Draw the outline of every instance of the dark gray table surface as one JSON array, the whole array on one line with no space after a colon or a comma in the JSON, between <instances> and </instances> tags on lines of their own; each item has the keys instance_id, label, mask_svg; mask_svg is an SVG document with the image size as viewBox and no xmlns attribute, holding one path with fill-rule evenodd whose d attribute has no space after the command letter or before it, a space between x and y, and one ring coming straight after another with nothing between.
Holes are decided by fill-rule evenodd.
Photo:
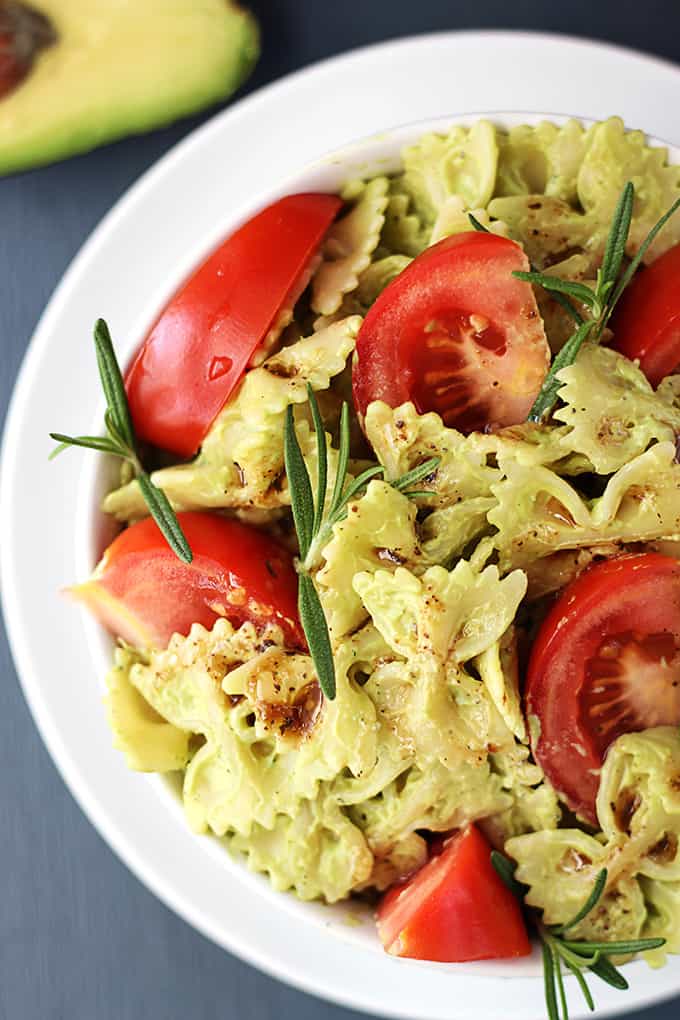
<instances>
[{"instance_id":1,"label":"dark gray table surface","mask_svg":"<svg viewBox=\"0 0 680 1020\"><path fill-rule=\"evenodd\" d=\"M357 1014L323 1003L274 982L209 943L159 903L114 856L73 801L45 751L20 692L4 632L0 631L0 860L0 1020L177 1020L221 1017L225 1020L266 1020L283 1017L349 1020ZM323 0L252 0L263 29L264 53L246 92L310 62L348 48L394 36L430 30L479 27L552 30L593 37L640 48L680 63L680 7L677 0L648 0L644 3L580 0L564 4L540 0L367 0L351 5ZM0 182L0 424L4 418L13 383L34 325L58 280L90 230L133 180L203 118L197 118L149 136L129 140L59 165ZM631 1020L678 1020L680 1000L632 1015Z\"/></svg>"}]
</instances>

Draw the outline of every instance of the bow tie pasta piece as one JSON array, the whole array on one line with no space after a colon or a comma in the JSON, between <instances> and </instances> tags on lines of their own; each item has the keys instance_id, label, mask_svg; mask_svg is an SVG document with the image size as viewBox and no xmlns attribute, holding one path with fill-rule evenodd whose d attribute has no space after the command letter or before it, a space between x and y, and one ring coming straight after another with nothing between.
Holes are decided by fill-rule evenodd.
<instances>
[{"instance_id":1,"label":"bow tie pasta piece","mask_svg":"<svg viewBox=\"0 0 680 1020\"><path fill-rule=\"evenodd\" d=\"M492 220L486 210L482 208L472 209L467 208L462 195L453 195L446 199L440 208L431 233L429 243L434 244L446 237L461 233L469 232L473 228L468 214L473 215L478 222L490 232L505 237L509 236L507 224L500 220Z\"/></svg>"},{"instance_id":2,"label":"bow tie pasta piece","mask_svg":"<svg viewBox=\"0 0 680 1020\"><path fill-rule=\"evenodd\" d=\"M680 430L680 410L661 395L656 394L642 372L631 362L613 350L586 343L573 364L561 370L557 377L563 383L558 396L564 404L555 411L554 417L570 428L561 441L566 452L577 453L587 458L594 471L603 475L611 474L645 451L655 441L673 441Z\"/></svg>"},{"instance_id":3,"label":"bow tie pasta piece","mask_svg":"<svg viewBox=\"0 0 680 1020\"><path fill-rule=\"evenodd\" d=\"M634 868L636 872L652 879L680 882L680 730L674 727L657 727L638 733L624 734L615 741L608 753L603 767L597 801L598 819L608 843L608 849L616 859L614 867L618 870Z\"/></svg>"},{"instance_id":4,"label":"bow tie pasta piece","mask_svg":"<svg viewBox=\"0 0 680 1020\"><path fill-rule=\"evenodd\" d=\"M487 762L477 765L463 763L453 772L440 763L433 761L424 767L413 766L383 789L377 797L353 806L350 813L356 825L361 828L372 850L378 858L390 851L393 846L418 830L447 832L505 809L511 804L510 797L502 792L500 779L492 774Z\"/></svg>"},{"instance_id":5,"label":"bow tie pasta piece","mask_svg":"<svg viewBox=\"0 0 680 1020\"><path fill-rule=\"evenodd\" d=\"M602 769L596 810L603 833L596 839L578 830L539 831L509 839L504 849L518 862L516 878L530 887L526 899L529 904L543 910L546 923L565 923L588 897L598 872L605 867L608 873L606 892L597 907L574 929L573 937L615 940L663 935L672 916L677 916L680 869L680 731L674 727L660 727L621 736L610 747ZM659 962L659 953L649 954L651 962Z\"/></svg>"},{"instance_id":6,"label":"bow tie pasta piece","mask_svg":"<svg viewBox=\"0 0 680 1020\"><path fill-rule=\"evenodd\" d=\"M586 132L580 123L572 119L561 127L545 121L535 126L521 125L504 132L500 130L497 135L499 149L498 168L495 191L498 196L534 195L542 194L576 205L578 200L577 191L577 176L585 154L586 144Z\"/></svg>"},{"instance_id":7,"label":"bow tie pasta piece","mask_svg":"<svg viewBox=\"0 0 680 1020\"><path fill-rule=\"evenodd\" d=\"M340 307L344 295L353 292L359 283L359 277L370 265L372 255L378 245L385 218L389 183L387 177L377 177L367 183L358 182L345 193L346 198L353 203L352 208L331 226L323 246L323 259L313 278L311 305L314 311L325 316L333 315Z\"/></svg>"},{"instance_id":8,"label":"bow tie pasta piece","mask_svg":"<svg viewBox=\"0 0 680 1020\"><path fill-rule=\"evenodd\" d=\"M624 184L630 180L635 184L636 200L626 251L630 257L637 251L650 229L680 196L680 167L668 165L667 149L647 146L644 134L639 131L626 131L620 118L615 117L594 125L588 130L587 150L578 175L577 188L579 201L601 237L605 236ZM645 255L644 262L649 264L680 240L680 222L676 217L671 219L655 240Z\"/></svg>"},{"instance_id":9,"label":"bow tie pasta piece","mask_svg":"<svg viewBox=\"0 0 680 1020\"><path fill-rule=\"evenodd\" d=\"M285 414L288 406L306 404L308 382L316 392L328 389L331 379L341 373L351 352L362 320L355 316L332 325L326 329L283 349L260 366L247 373L234 398L229 401L212 426L196 459L188 464L161 469L152 475L154 482L163 489L176 510L235 508L269 510L287 506L290 502L284 475L283 441ZM125 521L142 518L149 513L136 480L109 494L103 504L104 510ZM307 462L315 461L316 441L309 431L301 430L301 441ZM329 450L331 473L338 458Z\"/></svg>"},{"instance_id":10,"label":"bow tie pasta piece","mask_svg":"<svg viewBox=\"0 0 680 1020\"><path fill-rule=\"evenodd\" d=\"M352 585L354 576L361 571L373 571L387 565L407 564L417 566L420 554L415 531L416 508L408 498L382 481L372 480L364 496L349 505L347 516L333 527L333 536L322 552L323 563L316 576L319 597L324 610L332 642L337 645L343 636L355 630L366 621L368 615Z\"/></svg>"},{"instance_id":11,"label":"bow tie pasta piece","mask_svg":"<svg viewBox=\"0 0 680 1020\"><path fill-rule=\"evenodd\" d=\"M176 635L165 651L149 653L148 662L138 658L128 664L127 680L162 718L177 730L204 738L202 745L192 740L194 753L186 769L183 791L187 816L195 831L213 830L218 836L232 830L247 836L255 824L272 829L279 814L294 814L300 801L316 798L320 783L333 780L340 772L360 775L374 767L376 759L376 708L364 690L339 673L337 699L333 702L320 702L310 658L302 655L285 656L282 651L282 634L274 627L259 635L249 623L236 630L223 618L209 632L196 624L187 639Z\"/></svg>"},{"instance_id":12,"label":"bow tie pasta piece","mask_svg":"<svg viewBox=\"0 0 680 1020\"><path fill-rule=\"evenodd\" d=\"M114 664L107 677L107 693L105 701L108 719L113 735L113 746L124 753L128 767L136 771L162 773L182 769L187 765L191 757L190 743L191 733L173 725L157 712L130 682L129 674L133 664L146 661L142 654L128 647L117 647L114 656Z\"/></svg>"},{"instance_id":13,"label":"bow tie pasta piece","mask_svg":"<svg viewBox=\"0 0 680 1020\"><path fill-rule=\"evenodd\" d=\"M526 577L519 570L500 580L496 566L489 566L478 574L463 560L450 573L441 567L430 567L421 578L400 567L392 575L384 571L358 573L354 578L354 586L376 627L393 650L402 656L427 655L441 663L451 660L458 663L466 662L485 651L502 636L513 621L518 607L526 591Z\"/></svg>"},{"instance_id":14,"label":"bow tie pasta piece","mask_svg":"<svg viewBox=\"0 0 680 1020\"><path fill-rule=\"evenodd\" d=\"M374 858L360 830L349 820L326 788L322 788L314 801L302 801L294 814L279 815L270 829L255 825L247 838L235 833L227 835L227 844L231 850L245 854L250 870L267 874L276 891L294 891L301 900L323 899L331 904L345 898L355 889L366 883L373 869Z\"/></svg>"},{"instance_id":15,"label":"bow tie pasta piece","mask_svg":"<svg viewBox=\"0 0 680 1020\"><path fill-rule=\"evenodd\" d=\"M660 937L666 940L665 946L642 954L651 967L660 967L666 964L667 953L680 954L680 882L661 882L643 878L639 879L648 911L646 923L642 933L643 938Z\"/></svg>"},{"instance_id":16,"label":"bow tie pasta piece","mask_svg":"<svg viewBox=\"0 0 680 1020\"><path fill-rule=\"evenodd\" d=\"M556 263L564 263L576 250L588 259L579 263L580 271L591 277L595 275L595 268L601 257L607 233L593 233L595 222L592 218L577 210L563 199L539 194L494 198L489 202L488 211L492 217L505 223L511 238L521 243L532 264L541 271Z\"/></svg>"},{"instance_id":17,"label":"bow tie pasta piece","mask_svg":"<svg viewBox=\"0 0 680 1020\"><path fill-rule=\"evenodd\" d=\"M527 737L519 685L519 675L516 630L512 624L501 637L475 658L475 665L482 681L485 685L496 707L508 728L519 741L525 741Z\"/></svg>"},{"instance_id":18,"label":"bow tie pasta piece","mask_svg":"<svg viewBox=\"0 0 680 1020\"><path fill-rule=\"evenodd\" d=\"M401 184L403 191L408 195L419 218L428 225L433 225L442 207L448 198L455 195L462 199L467 209L485 208L491 197L495 185L498 154L496 130L488 121L480 120L470 127L455 126L446 134L427 134L413 145L405 148L402 153L404 169Z\"/></svg>"},{"instance_id":19,"label":"bow tie pasta piece","mask_svg":"<svg viewBox=\"0 0 680 1020\"><path fill-rule=\"evenodd\" d=\"M577 829L560 829L552 831L535 832L511 838L505 845L506 852L518 862L515 878L530 888L525 898L529 905L542 910L545 924L566 923L576 914L591 893L598 872L607 865L607 850L597 839ZM634 877L621 877L616 881L610 881L596 908L568 934L575 939L623 940L640 938L646 919L646 910L641 888Z\"/></svg>"},{"instance_id":20,"label":"bow tie pasta piece","mask_svg":"<svg viewBox=\"0 0 680 1020\"><path fill-rule=\"evenodd\" d=\"M403 177L390 179L388 203L385 212L385 222L376 254L382 256L386 254L397 254L412 258L420 254L428 245L430 240L431 228L427 226L413 208L410 196L403 189Z\"/></svg>"},{"instance_id":21,"label":"bow tie pasta piece","mask_svg":"<svg viewBox=\"0 0 680 1020\"><path fill-rule=\"evenodd\" d=\"M455 429L447 428L436 413L418 414L413 404L407 403L395 410L379 400L368 405L365 418L366 435L379 461L385 468L386 477L392 481L435 456L440 458L440 463L432 479L426 480L422 485L434 493L427 505L445 505L480 496L485 497L491 495L491 485L500 477L497 469L487 464L489 454L494 452L486 437L477 433L466 437Z\"/></svg>"},{"instance_id":22,"label":"bow tie pasta piece","mask_svg":"<svg viewBox=\"0 0 680 1020\"><path fill-rule=\"evenodd\" d=\"M656 444L612 475L601 498L586 502L566 480L547 468L538 466L528 468L508 459L499 458L499 463L506 477L492 488L499 504L488 513L488 521L498 529L494 539L501 571L529 565L560 550L619 543L650 541L673 536L680 530L680 468L675 461L675 444L668 442Z\"/></svg>"},{"instance_id":23,"label":"bow tie pasta piece","mask_svg":"<svg viewBox=\"0 0 680 1020\"><path fill-rule=\"evenodd\" d=\"M492 771L500 779L501 789L511 797L511 804L505 809L484 820L483 827L493 844L500 847L511 837L530 832L558 829L562 813L556 793L545 778L541 768L529 760L529 749L525 744L517 743L507 749L490 753L490 763Z\"/></svg>"},{"instance_id":24,"label":"bow tie pasta piece","mask_svg":"<svg viewBox=\"0 0 680 1020\"><path fill-rule=\"evenodd\" d=\"M369 308L389 283L411 263L412 259L404 255L395 254L385 256L374 262L361 274L356 292L356 297L365 311Z\"/></svg>"},{"instance_id":25,"label":"bow tie pasta piece","mask_svg":"<svg viewBox=\"0 0 680 1020\"><path fill-rule=\"evenodd\" d=\"M495 497L475 497L434 511L427 516L420 526L422 561L423 565L449 564L462 555L471 542L487 530L487 514L496 504Z\"/></svg>"}]
</instances>

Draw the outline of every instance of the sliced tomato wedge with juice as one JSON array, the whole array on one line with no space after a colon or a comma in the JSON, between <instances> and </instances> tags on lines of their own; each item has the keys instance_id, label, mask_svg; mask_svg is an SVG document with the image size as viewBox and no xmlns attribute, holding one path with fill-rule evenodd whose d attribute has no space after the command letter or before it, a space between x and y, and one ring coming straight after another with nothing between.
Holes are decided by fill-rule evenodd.
<instances>
[{"instance_id":1,"label":"sliced tomato wedge with juice","mask_svg":"<svg viewBox=\"0 0 680 1020\"><path fill-rule=\"evenodd\" d=\"M545 619L531 650L525 694L527 715L536 719L538 725L531 726L533 754L551 783L577 815L596 826L597 822L595 807L600 770L608 747L619 735L660 725L680 725L680 561L657 553L623 555L591 566L565 589Z\"/></svg>"},{"instance_id":2,"label":"sliced tomato wedge with juice","mask_svg":"<svg viewBox=\"0 0 680 1020\"><path fill-rule=\"evenodd\" d=\"M641 368L653 386L657 386L664 377L680 370L680 244L673 247L647 267L639 271L622 295L610 324L614 335L612 346L632 360L638 360Z\"/></svg>"},{"instance_id":3,"label":"sliced tomato wedge with juice","mask_svg":"<svg viewBox=\"0 0 680 1020\"><path fill-rule=\"evenodd\" d=\"M439 962L453 962L520 957L530 954L530 943L518 901L501 880L491 864L491 847L476 826L471 825L449 839L440 851L406 882L392 888L384 895L376 914L379 935L386 952L396 956Z\"/></svg>"},{"instance_id":4,"label":"sliced tomato wedge with juice","mask_svg":"<svg viewBox=\"0 0 680 1020\"><path fill-rule=\"evenodd\" d=\"M139 438L185 458L195 454L210 426L241 379L252 356L284 308L293 304L307 281L308 268L342 203L336 195L311 193L287 196L262 210L224 241L178 290L152 328L127 373L125 383L133 422Z\"/></svg>"},{"instance_id":5,"label":"sliced tomato wedge with juice","mask_svg":"<svg viewBox=\"0 0 680 1020\"><path fill-rule=\"evenodd\" d=\"M141 647L165 647L173 633L186 635L194 622L209 628L223 615L236 625L248 619L260 625L271 623L280 624L291 647L303 649L307 646L297 612L297 578L291 554L271 537L250 526L214 513L180 512L177 517L192 550L194 558L190 564L183 563L170 548L155 522L150 517L132 525L117 536L105 552L91 579L71 589L71 594L90 609L107 628L133 645Z\"/></svg>"},{"instance_id":6,"label":"sliced tomato wedge with juice","mask_svg":"<svg viewBox=\"0 0 680 1020\"><path fill-rule=\"evenodd\" d=\"M358 335L353 380L354 403L361 418L372 401L382 400L393 408L411 400L419 412L437 411L446 425L468 432L524 422L549 369L550 353L532 286L512 276L513 271L530 269L526 255L514 241L490 233L468 232L446 238L423 252L387 286L369 310Z\"/></svg>"}]
</instances>

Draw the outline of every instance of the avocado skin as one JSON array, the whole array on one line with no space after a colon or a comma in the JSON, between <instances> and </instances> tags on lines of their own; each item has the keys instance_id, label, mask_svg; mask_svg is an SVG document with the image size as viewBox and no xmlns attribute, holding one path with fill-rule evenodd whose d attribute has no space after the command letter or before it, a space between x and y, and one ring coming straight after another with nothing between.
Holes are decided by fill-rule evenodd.
<instances>
[{"instance_id":1,"label":"avocado skin","mask_svg":"<svg viewBox=\"0 0 680 1020\"><path fill-rule=\"evenodd\" d=\"M57 32L57 42L38 55L31 73L19 87L0 100L0 176L52 163L130 135L159 128L228 97L250 74L259 56L259 29L251 13L228 0L124 0L113 5L109 0L32 0L31 5L49 18Z\"/></svg>"}]
</instances>

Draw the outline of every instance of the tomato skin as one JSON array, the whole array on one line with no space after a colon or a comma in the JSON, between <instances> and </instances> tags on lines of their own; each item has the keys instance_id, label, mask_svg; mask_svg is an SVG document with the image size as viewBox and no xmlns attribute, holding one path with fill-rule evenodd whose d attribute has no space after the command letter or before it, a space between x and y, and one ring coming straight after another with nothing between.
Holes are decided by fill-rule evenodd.
<instances>
[{"instance_id":1,"label":"tomato skin","mask_svg":"<svg viewBox=\"0 0 680 1020\"><path fill-rule=\"evenodd\" d=\"M608 746L621 733L680 723L680 689L673 684L680 667L674 660L672 647L667 668L647 657L645 642L672 641L680 649L680 561L657 553L626 554L591 566L566 588L545 619L533 645L528 666L525 699L534 756L549 780L574 812L589 823L597 825L595 804L599 783L599 773ZM628 635L631 639L622 646L622 655L635 657L616 659L617 638ZM612 700L612 684L624 694Z\"/></svg>"},{"instance_id":2,"label":"tomato skin","mask_svg":"<svg viewBox=\"0 0 680 1020\"><path fill-rule=\"evenodd\" d=\"M470 232L448 237L424 251L388 285L369 310L358 335L353 380L354 405L362 419L370 402L379 399L393 407L412 400L420 413L435 410L448 425L466 431L517 424L525 420L549 367L550 353L531 285L512 276L514 270L529 270L529 262L517 243L493 234Z\"/></svg>"},{"instance_id":3,"label":"tomato skin","mask_svg":"<svg viewBox=\"0 0 680 1020\"><path fill-rule=\"evenodd\" d=\"M680 243L656 259L650 266L639 271L625 291L612 318L611 325L614 335L612 347L632 360L639 360L640 367L655 388L668 375L680 367Z\"/></svg>"},{"instance_id":4,"label":"tomato skin","mask_svg":"<svg viewBox=\"0 0 680 1020\"><path fill-rule=\"evenodd\" d=\"M520 905L496 873L491 863L491 847L475 825L471 825L452 837L438 856L433 857L408 881L392 888L384 895L376 914L379 935L386 951L395 956L438 962L463 962L475 960L512 958L528 955L531 949Z\"/></svg>"},{"instance_id":5,"label":"tomato skin","mask_svg":"<svg viewBox=\"0 0 680 1020\"><path fill-rule=\"evenodd\" d=\"M124 379L133 421L139 438L183 457L192 456L242 376L254 352L275 321L280 310L295 297L310 262L343 202L337 196L311 193L286 196L261 211L230 236L205 260L170 300L146 338Z\"/></svg>"},{"instance_id":6,"label":"tomato skin","mask_svg":"<svg viewBox=\"0 0 680 1020\"><path fill-rule=\"evenodd\" d=\"M247 525L212 513L180 512L177 516L194 554L192 564L184 564L171 550L151 517L134 524L117 536L105 552L91 579L71 590L71 594L90 608L105 626L134 645L145 647L165 647L173 633L187 634L194 622L210 628L220 616L226 616L237 626L246 619L261 624L270 622L279 624L293 647L304 649L306 645L297 610L297 578L291 554L270 537Z\"/></svg>"}]
</instances>

